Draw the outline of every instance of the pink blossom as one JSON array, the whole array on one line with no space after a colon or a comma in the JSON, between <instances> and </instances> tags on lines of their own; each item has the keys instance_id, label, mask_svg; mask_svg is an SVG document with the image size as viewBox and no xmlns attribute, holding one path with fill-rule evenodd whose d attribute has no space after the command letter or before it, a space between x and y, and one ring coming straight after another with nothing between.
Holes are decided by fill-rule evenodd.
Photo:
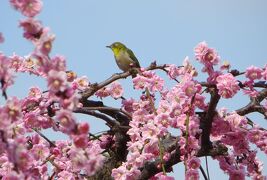
<instances>
[{"instance_id":1,"label":"pink blossom","mask_svg":"<svg viewBox=\"0 0 267 180\"><path fill-rule=\"evenodd\" d=\"M152 71L144 71L143 73L142 71L142 76L138 74L133 80L135 90L136 89L142 89L147 88L151 91L154 92L158 91L162 91L163 89L164 84L164 80L157 75Z\"/></svg>"},{"instance_id":2,"label":"pink blossom","mask_svg":"<svg viewBox=\"0 0 267 180\"><path fill-rule=\"evenodd\" d=\"M123 89L120 83L116 82L115 82L111 84L109 88L110 94L113 98L117 99L121 97L122 97L123 93Z\"/></svg>"},{"instance_id":3,"label":"pink blossom","mask_svg":"<svg viewBox=\"0 0 267 180\"><path fill-rule=\"evenodd\" d=\"M132 98L128 99L123 99L122 101L122 105L125 111L130 112L128 113L132 113L134 111L133 107L133 103L136 101Z\"/></svg>"},{"instance_id":4,"label":"pink blossom","mask_svg":"<svg viewBox=\"0 0 267 180\"><path fill-rule=\"evenodd\" d=\"M42 160L40 161L46 160L46 157L47 159L50 153L49 148L43 144L35 144L31 150L31 154L32 153L34 158L37 160Z\"/></svg>"},{"instance_id":5,"label":"pink blossom","mask_svg":"<svg viewBox=\"0 0 267 180\"><path fill-rule=\"evenodd\" d=\"M248 134L248 140L253 143L262 151L266 154L267 154L267 140L266 142L267 133L266 131L261 129L257 127L255 127L249 131Z\"/></svg>"},{"instance_id":6,"label":"pink blossom","mask_svg":"<svg viewBox=\"0 0 267 180\"><path fill-rule=\"evenodd\" d=\"M192 170L187 170L185 175L185 179L188 180L198 180L199 179L199 175L198 170L194 170L190 169Z\"/></svg>"},{"instance_id":7,"label":"pink blossom","mask_svg":"<svg viewBox=\"0 0 267 180\"><path fill-rule=\"evenodd\" d=\"M58 180L75 180L75 178L74 174L68 171L64 170L65 171L61 171L56 175L58 176Z\"/></svg>"},{"instance_id":8,"label":"pink blossom","mask_svg":"<svg viewBox=\"0 0 267 180\"><path fill-rule=\"evenodd\" d=\"M149 153L154 155L155 156L159 156L160 150L159 152L158 138L154 137L155 138L149 138L151 139L147 138L150 140L146 140L149 142L145 142L143 149L144 147L143 151L146 153Z\"/></svg>"},{"instance_id":9,"label":"pink blossom","mask_svg":"<svg viewBox=\"0 0 267 180\"><path fill-rule=\"evenodd\" d=\"M26 144L26 138L19 138L15 140L14 140L11 142L9 142L8 151L7 149L9 161L17 165L17 166L21 171L25 171L31 167L31 163L33 160L32 156L31 155L26 148L24 144Z\"/></svg>"},{"instance_id":10,"label":"pink blossom","mask_svg":"<svg viewBox=\"0 0 267 180\"><path fill-rule=\"evenodd\" d=\"M180 69L180 73L186 75L184 74L189 74L191 76L197 76L198 74L198 73L194 67L192 65L189 60L189 58L190 57L186 56L183 62L183 67Z\"/></svg>"},{"instance_id":11,"label":"pink blossom","mask_svg":"<svg viewBox=\"0 0 267 180\"><path fill-rule=\"evenodd\" d=\"M160 124L165 127L168 127L170 123L169 114L163 113L159 114L158 114L155 119L155 124Z\"/></svg>"},{"instance_id":12,"label":"pink blossom","mask_svg":"<svg viewBox=\"0 0 267 180\"><path fill-rule=\"evenodd\" d=\"M112 172L111 176L116 180L135 180L140 174L140 170L137 169L133 167L131 168L129 165L127 168L127 163L123 163L120 167L113 169Z\"/></svg>"},{"instance_id":13,"label":"pink blossom","mask_svg":"<svg viewBox=\"0 0 267 180\"><path fill-rule=\"evenodd\" d=\"M173 177L165 175L161 172L155 175L151 178L149 179L152 180L175 180Z\"/></svg>"},{"instance_id":14,"label":"pink blossom","mask_svg":"<svg viewBox=\"0 0 267 180\"><path fill-rule=\"evenodd\" d=\"M172 113L170 111L173 109L171 108L169 102L167 100L163 100L163 98L159 103L157 110L158 115L159 114L164 113Z\"/></svg>"},{"instance_id":15,"label":"pink blossom","mask_svg":"<svg viewBox=\"0 0 267 180\"><path fill-rule=\"evenodd\" d=\"M219 91L218 93L224 98L232 98L240 89L239 84L232 74L229 73L221 75L216 78L217 82L217 87Z\"/></svg>"},{"instance_id":16,"label":"pink blossom","mask_svg":"<svg viewBox=\"0 0 267 180\"><path fill-rule=\"evenodd\" d=\"M102 98L110 96L110 92L108 88L106 87L104 87L100 89L95 93L96 96Z\"/></svg>"},{"instance_id":17,"label":"pink blossom","mask_svg":"<svg viewBox=\"0 0 267 180\"><path fill-rule=\"evenodd\" d=\"M79 123L77 128L78 130L77 129L78 133L79 134L88 134L89 132L90 127L88 123L86 122L83 122Z\"/></svg>"},{"instance_id":18,"label":"pink blossom","mask_svg":"<svg viewBox=\"0 0 267 180\"><path fill-rule=\"evenodd\" d=\"M247 125L247 121L245 117L241 116L234 112L235 113L232 113L225 117L225 120L229 122L233 129L236 128L245 127Z\"/></svg>"},{"instance_id":19,"label":"pink blossom","mask_svg":"<svg viewBox=\"0 0 267 180\"><path fill-rule=\"evenodd\" d=\"M57 71L66 71L66 58L64 56L60 55L55 55L55 56L51 58L51 65L50 69L53 69ZM84 78L83 76L82 78Z\"/></svg>"},{"instance_id":20,"label":"pink blossom","mask_svg":"<svg viewBox=\"0 0 267 180\"><path fill-rule=\"evenodd\" d=\"M0 31L0 44L4 42L4 38L2 33Z\"/></svg>"},{"instance_id":21,"label":"pink blossom","mask_svg":"<svg viewBox=\"0 0 267 180\"><path fill-rule=\"evenodd\" d=\"M115 143L114 139L111 135L105 134L104 134L99 138L100 140L100 147L103 149L105 149L111 146Z\"/></svg>"},{"instance_id":22,"label":"pink blossom","mask_svg":"<svg viewBox=\"0 0 267 180\"><path fill-rule=\"evenodd\" d=\"M50 70L52 71L49 71L47 79L48 83L49 90L51 90L53 92L63 91L65 90L67 81L66 80L66 73L62 71L58 71L60 72L54 70Z\"/></svg>"},{"instance_id":23,"label":"pink blossom","mask_svg":"<svg viewBox=\"0 0 267 180\"><path fill-rule=\"evenodd\" d=\"M19 180L27 178L22 174L24 173L20 173L15 171L9 171L11 172L7 172L3 174L2 180Z\"/></svg>"},{"instance_id":24,"label":"pink blossom","mask_svg":"<svg viewBox=\"0 0 267 180\"><path fill-rule=\"evenodd\" d=\"M168 65L168 74L171 79L173 79L177 78L180 74L180 70L176 65L172 64L170 65Z\"/></svg>"},{"instance_id":25,"label":"pink blossom","mask_svg":"<svg viewBox=\"0 0 267 180\"><path fill-rule=\"evenodd\" d=\"M56 113L56 119L59 121L60 125L60 130L65 133L69 134L73 132L76 126L76 123L71 111L65 110L61 110Z\"/></svg>"},{"instance_id":26,"label":"pink blossom","mask_svg":"<svg viewBox=\"0 0 267 180\"><path fill-rule=\"evenodd\" d=\"M251 80L253 81L253 80L257 79L261 79L263 70L260 68L254 66L250 66L250 67L246 69L246 71L245 76Z\"/></svg>"},{"instance_id":27,"label":"pink blossom","mask_svg":"<svg viewBox=\"0 0 267 180\"><path fill-rule=\"evenodd\" d=\"M23 57L21 57L15 54L13 54L10 58L9 56L10 60L10 68L14 69L15 71L19 71L22 65L23 59Z\"/></svg>"},{"instance_id":28,"label":"pink blossom","mask_svg":"<svg viewBox=\"0 0 267 180\"><path fill-rule=\"evenodd\" d=\"M11 5L17 10L21 12L24 15L30 17L37 16L35 15L39 14L42 8L42 4L43 5L41 0L10 0Z\"/></svg>"},{"instance_id":29,"label":"pink blossom","mask_svg":"<svg viewBox=\"0 0 267 180\"><path fill-rule=\"evenodd\" d=\"M196 59L203 63L203 64L208 65L214 65L218 64L218 63L220 59L220 57L219 57L217 52L213 49L208 47L207 43L205 42L200 42L195 48L194 50L195 52Z\"/></svg>"},{"instance_id":30,"label":"pink blossom","mask_svg":"<svg viewBox=\"0 0 267 180\"><path fill-rule=\"evenodd\" d=\"M30 18L20 21L20 25L19 26L23 28L24 32L23 35L26 39L33 41L37 41L36 40L40 39L41 35L42 35L43 31L42 32L43 28L41 22L37 20L32 18Z\"/></svg>"},{"instance_id":31,"label":"pink blossom","mask_svg":"<svg viewBox=\"0 0 267 180\"><path fill-rule=\"evenodd\" d=\"M87 154L88 155L86 163L84 167L85 174L89 176L91 176L96 173L96 172L103 164L105 159L103 155L101 154L103 151L103 149L101 149L98 143L94 142L89 143L86 149L85 150L85 154Z\"/></svg>"},{"instance_id":32,"label":"pink blossom","mask_svg":"<svg viewBox=\"0 0 267 180\"><path fill-rule=\"evenodd\" d=\"M146 81L147 79L145 77L141 76L138 74L137 75L134 79L133 77L134 88L138 90L139 89L144 89L145 85L146 85Z\"/></svg>"},{"instance_id":33,"label":"pink blossom","mask_svg":"<svg viewBox=\"0 0 267 180\"><path fill-rule=\"evenodd\" d=\"M245 180L245 171L242 169L238 169L232 168L234 169L230 169L229 173L230 177L229 180Z\"/></svg>"},{"instance_id":34,"label":"pink blossom","mask_svg":"<svg viewBox=\"0 0 267 180\"><path fill-rule=\"evenodd\" d=\"M219 117L215 117L212 124L212 130L211 134L214 136L220 136L226 134L226 133L231 131L231 127L230 122L224 120L223 118Z\"/></svg>"},{"instance_id":35,"label":"pink blossom","mask_svg":"<svg viewBox=\"0 0 267 180\"><path fill-rule=\"evenodd\" d=\"M81 76L83 77L76 78L73 83L73 86L78 89L81 90L86 90L84 89L88 88L89 84L88 78L85 76Z\"/></svg>"},{"instance_id":36,"label":"pink blossom","mask_svg":"<svg viewBox=\"0 0 267 180\"><path fill-rule=\"evenodd\" d=\"M188 162L188 168L191 169L198 169L199 168L201 163L200 159L196 157L193 157L189 159Z\"/></svg>"},{"instance_id":37,"label":"pink blossom","mask_svg":"<svg viewBox=\"0 0 267 180\"><path fill-rule=\"evenodd\" d=\"M150 122L149 122L145 124L144 124L142 128L141 129L142 134L144 138L148 138L153 136L157 136L160 132L160 130L154 123Z\"/></svg>"},{"instance_id":38,"label":"pink blossom","mask_svg":"<svg viewBox=\"0 0 267 180\"><path fill-rule=\"evenodd\" d=\"M15 121L22 116L21 111L21 103L17 97L13 97L8 99L5 108L4 106L4 110L7 114L9 118L13 121Z\"/></svg>"},{"instance_id":39,"label":"pink blossom","mask_svg":"<svg viewBox=\"0 0 267 180\"><path fill-rule=\"evenodd\" d=\"M29 91L29 92L28 96L33 98L37 98L37 99L41 98L42 94L41 89L40 89L37 87L31 87Z\"/></svg>"},{"instance_id":40,"label":"pink blossom","mask_svg":"<svg viewBox=\"0 0 267 180\"><path fill-rule=\"evenodd\" d=\"M150 91L154 92L158 91L162 91L164 86L164 80L158 76L156 75L154 75L150 82L151 82L149 87Z\"/></svg>"},{"instance_id":41,"label":"pink blossom","mask_svg":"<svg viewBox=\"0 0 267 180\"><path fill-rule=\"evenodd\" d=\"M77 148L86 148L88 143L88 136L87 134L83 134L81 135L73 135L72 138L74 143Z\"/></svg>"},{"instance_id":42,"label":"pink blossom","mask_svg":"<svg viewBox=\"0 0 267 180\"><path fill-rule=\"evenodd\" d=\"M39 52L47 57L50 52L51 52L52 48L52 43L55 39L55 35L49 33L49 29L48 28L44 28L40 38L35 44L36 44L36 48L37 52Z\"/></svg>"}]
</instances>

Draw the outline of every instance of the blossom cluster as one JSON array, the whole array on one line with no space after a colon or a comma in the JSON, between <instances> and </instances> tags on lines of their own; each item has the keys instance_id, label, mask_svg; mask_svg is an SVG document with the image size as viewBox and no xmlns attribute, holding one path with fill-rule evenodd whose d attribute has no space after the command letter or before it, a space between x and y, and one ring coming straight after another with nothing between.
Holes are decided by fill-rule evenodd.
<instances>
[{"instance_id":1,"label":"blossom cluster","mask_svg":"<svg viewBox=\"0 0 267 180\"><path fill-rule=\"evenodd\" d=\"M221 64L219 54L214 48L210 48L206 42L200 42L194 49L196 60L204 65L202 71L208 75L206 82L201 82L197 80L198 73L191 63L188 57L184 59L182 67L174 64L165 64L164 69L169 79L175 83L173 86L169 85L154 70L141 68L132 80L134 90L142 94L137 98L127 98L123 97L124 90L122 84L115 80L104 85L92 84L86 76L79 76L74 72L67 69L66 58L61 55L51 55L55 35L35 17L40 13L43 4L41 0L10 0L11 6L27 18L19 21L19 25L23 30L23 37L34 45L34 51L24 57L14 53L9 57L0 51L0 79L2 94L6 101L0 107L0 177L4 179L83 179L97 174L109 159L116 159L114 149L121 145L117 134L122 132L128 141L125 145L125 161L115 163L113 168L109 170L112 177L116 180L134 180L142 176L142 171L147 163L157 163L155 173L149 177L154 180L170 180L175 179L167 174L171 169L165 169L171 160L172 155L179 151L179 159L175 160L185 165L185 179L199 179L201 162L199 156L208 155L207 149L203 148L203 134L208 132L207 123L212 122L209 136L211 143L210 148L216 148L215 142L221 144L228 149L227 154L220 154L212 158L218 161L221 169L232 179L243 179L247 176L256 179L265 179L262 173L263 165L256 156L259 149L267 154L267 131L236 111L230 111L224 108L218 109L215 103L207 100L210 94L215 93L217 98L231 99L241 90L253 100L249 105L255 103L254 109L258 109L266 117L267 104L266 93L261 88L266 88L267 72L267 65L263 68L251 66L243 72L231 71L228 61ZM43 90L38 87L31 87L27 96L23 98L8 96L7 89L14 84L17 73L26 73L46 79L47 89ZM84 108L88 114L103 118L110 127L109 131L96 136L91 134L91 126L86 122L80 122L75 113ZM101 100L107 97L122 99L121 108L108 108L102 103L97 102L91 107L88 99L81 96L88 90L96 93L92 94ZM68 140L50 140L42 132L47 129L67 135ZM122 122L119 118L125 115L130 122ZM4 42L4 35L0 32L0 43ZM172 140L175 144L170 148L167 142ZM250 144L255 144L258 149L253 149ZM241 75L245 76L242 80L237 79ZM89 110L97 109L100 113ZM209 119L210 113L215 115ZM101 108L95 105L101 104Z\"/></svg>"},{"instance_id":2,"label":"blossom cluster","mask_svg":"<svg viewBox=\"0 0 267 180\"><path fill-rule=\"evenodd\" d=\"M44 27L35 17L41 11L42 3L40 0L10 0L12 6L28 18L19 22L24 31L23 36L34 44L35 50L30 54L23 57L16 54L9 56L0 53L0 67L1 88L4 96L7 100L0 108L0 114L1 118L0 125L0 176L4 179L49 179L51 174L49 168L53 167L54 176L60 179L75 179L93 175L103 163L105 159L102 153L103 151L98 140L91 140L88 135L90 130L89 124L85 122L78 122L72 112L82 105L78 102L80 97L79 92L88 87L89 82L86 76L78 77L73 73L66 70L66 60L62 55L49 56L55 36L50 31L48 27ZM14 83L14 78L17 72L27 73L36 75L46 79L47 83L47 90L44 91L37 87L31 87L27 97L20 99L16 97L8 97L5 90ZM68 136L70 140L64 141L57 140L55 141L50 140L43 135L41 131L45 129L51 129L62 132ZM1 42L3 42L3 38L1 33Z\"/></svg>"}]
</instances>

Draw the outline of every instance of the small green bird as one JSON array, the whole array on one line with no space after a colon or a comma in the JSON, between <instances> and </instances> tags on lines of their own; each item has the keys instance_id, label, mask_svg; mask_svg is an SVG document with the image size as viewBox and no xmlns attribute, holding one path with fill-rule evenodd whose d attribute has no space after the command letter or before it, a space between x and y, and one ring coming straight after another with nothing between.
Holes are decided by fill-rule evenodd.
<instances>
[{"instance_id":1,"label":"small green bird","mask_svg":"<svg viewBox=\"0 0 267 180\"><path fill-rule=\"evenodd\" d=\"M125 72L131 70L131 68L140 68L140 65L138 60L134 54L131 49L128 48L123 44L119 42L115 42L109 46L105 46L113 51L116 62L118 66L121 70Z\"/></svg>"}]
</instances>

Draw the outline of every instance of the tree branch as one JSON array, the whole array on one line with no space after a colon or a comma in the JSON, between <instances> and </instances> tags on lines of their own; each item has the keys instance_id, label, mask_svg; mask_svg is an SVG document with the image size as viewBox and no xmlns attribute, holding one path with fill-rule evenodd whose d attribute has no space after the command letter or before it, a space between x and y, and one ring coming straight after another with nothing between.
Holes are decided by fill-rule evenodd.
<instances>
[{"instance_id":1,"label":"tree branch","mask_svg":"<svg viewBox=\"0 0 267 180\"><path fill-rule=\"evenodd\" d=\"M131 72L129 71L126 72L114 74L109 78L99 83L95 83L89 86L89 88L83 92L82 93L82 99L86 99L94 94L95 92L104 87L119 79L124 79L131 75ZM167 65L158 65L158 67L154 61L149 67L144 70L148 71L146 70L151 70L160 69L165 70L166 66Z\"/></svg>"},{"instance_id":2,"label":"tree branch","mask_svg":"<svg viewBox=\"0 0 267 180\"><path fill-rule=\"evenodd\" d=\"M85 108L78 108L76 109L72 112L79 113L90 115L104 120L107 124L107 126L112 127L117 125L118 127L119 123L107 116L103 114L96 112L92 110L89 110Z\"/></svg>"},{"instance_id":3,"label":"tree branch","mask_svg":"<svg viewBox=\"0 0 267 180\"><path fill-rule=\"evenodd\" d=\"M253 112L258 112L262 114L267 118L266 111L264 107L259 104L267 97L267 89L263 89L263 90L259 92L259 93L255 98L251 98L250 102L244 107L236 110L236 113L242 116L246 115Z\"/></svg>"},{"instance_id":4,"label":"tree branch","mask_svg":"<svg viewBox=\"0 0 267 180\"><path fill-rule=\"evenodd\" d=\"M212 146L210 139L210 135L212 126L213 119L216 113L216 108L220 98L220 94L219 96L218 91L216 88L211 88L210 91L211 97L208 109L206 114L205 115L204 121L202 123L202 128L201 144L201 148L204 152L205 151L211 148Z\"/></svg>"}]
</instances>

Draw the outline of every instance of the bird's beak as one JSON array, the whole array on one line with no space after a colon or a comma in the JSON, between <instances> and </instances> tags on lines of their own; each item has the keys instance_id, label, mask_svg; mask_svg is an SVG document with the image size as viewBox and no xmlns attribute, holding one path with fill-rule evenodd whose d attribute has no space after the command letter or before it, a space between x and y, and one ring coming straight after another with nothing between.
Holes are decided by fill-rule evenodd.
<instances>
[{"instance_id":1,"label":"bird's beak","mask_svg":"<svg viewBox=\"0 0 267 180\"><path fill-rule=\"evenodd\" d=\"M111 48L111 46L106 46L107 48Z\"/></svg>"}]
</instances>

